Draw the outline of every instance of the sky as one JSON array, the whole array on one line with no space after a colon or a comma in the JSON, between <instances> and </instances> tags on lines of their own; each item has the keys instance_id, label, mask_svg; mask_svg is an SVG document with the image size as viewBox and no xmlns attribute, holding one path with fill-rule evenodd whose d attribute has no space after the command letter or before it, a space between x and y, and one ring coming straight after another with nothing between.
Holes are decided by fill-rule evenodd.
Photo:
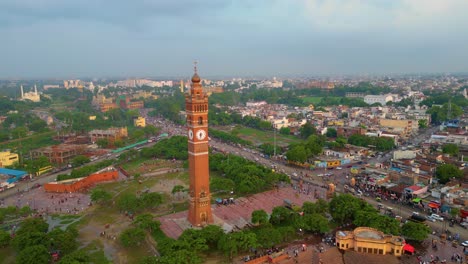
<instances>
[{"instance_id":1,"label":"sky","mask_svg":"<svg viewBox=\"0 0 468 264\"><path fill-rule=\"evenodd\" d=\"M198 70L201 77L228 76L277 76L367 74L432 73L468 72L468 0L0 0L0 78L156 77L161 76L190 76L193 70L193 61L198 61Z\"/></svg>"}]
</instances>

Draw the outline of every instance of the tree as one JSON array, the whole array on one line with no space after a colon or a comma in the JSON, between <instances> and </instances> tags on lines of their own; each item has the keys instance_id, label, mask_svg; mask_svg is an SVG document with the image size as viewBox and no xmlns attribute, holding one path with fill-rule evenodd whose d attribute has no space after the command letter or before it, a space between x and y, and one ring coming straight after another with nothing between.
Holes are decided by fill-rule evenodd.
<instances>
[{"instance_id":1,"label":"tree","mask_svg":"<svg viewBox=\"0 0 468 264\"><path fill-rule=\"evenodd\" d=\"M87 156L83 155L78 155L72 159L71 163L73 167L78 167L85 164L90 162L90 160Z\"/></svg>"},{"instance_id":2,"label":"tree","mask_svg":"<svg viewBox=\"0 0 468 264\"><path fill-rule=\"evenodd\" d=\"M45 232L40 232L34 231L36 232L31 232L18 234L12 239L11 243L13 247L17 252L21 252L22 251L26 248L37 245L42 245L46 247L50 247L50 242Z\"/></svg>"},{"instance_id":3,"label":"tree","mask_svg":"<svg viewBox=\"0 0 468 264\"><path fill-rule=\"evenodd\" d=\"M270 218L270 222L274 225L278 225L289 220L290 216L292 213L293 212L283 206L278 206L273 208Z\"/></svg>"},{"instance_id":4,"label":"tree","mask_svg":"<svg viewBox=\"0 0 468 264\"><path fill-rule=\"evenodd\" d=\"M328 202L322 199L318 199L315 203L309 202L307 201L303 203L302 210L305 214L315 214L315 213L323 215L328 212Z\"/></svg>"},{"instance_id":5,"label":"tree","mask_svg":"<svg viewBox=\"0 0 468 264\"><path fill-rule=\"evenodd\" d=\"M0 231L0 248L3 248L9 246L11 238L10 234L8 232L1 230Z\"/></svg>"},{"instance_id":6,"label":"tree","mask_svg":"<svg viewBox=\"0 0 468 264\"><path fill-rule=\"evenodd\" d=\"M119 238L123 246L127 247L131 247L140 245L143 240L144 242L145 234L145 233L143 229L139 228L135 227L137 228L129 228L122 232Z\"/></svg>"},{"instance_id":7,"label":"tree","mask_svg":"<svg viewBox=\"0 0 468 264\"><path fill-rule=\"evenodd\" d=\"M90 257L86 252L82 250L77 250L79 251L75 251L70 254L64 256L58 263L61 264L73 264L90 263Z\"/></svg>"},{"instance_id":8,"label":"tree","mask_svg":"<svg viewBox=\"0 0 468 264\"><path fill-rule=\"evenodd\" d=\"M331 138L336 138L337 136L337 130L335 128L329 127L327 128L326 137Z\"/></svg>"},{"instance_id":9,"label":"tree","mask_svg":"<svg viewBox=\"0 0 468 264\"><path fill-rule=\"evenodd\" d=\"M301 137L305 139L314 134L316 134L316 129L311 123L307 122L306 124L302 125L300 129L300 133Z\"/></svg>"},{"instance_id":10,"label":"tree","mask_svg":"<svg viewBox=\"0 0 468 264\"><path fill-rule=\"evenodd\" d=\"M29 206L25 206L21 208L18 212L18 214L24 217L26 217L30 215L33 211Z\"/></svg>"},{"instance_id":11,"label":"tree","mask_svg":"<svg viewBox=\"0 0 468 264\"><path fill-rule=\"evenodd\" d=\"M427 120L425 119L419 119L418 122L418 126L420 129L424 129L427 128Z\"/></svg>"},{"instance_id":12,"label":"tree","mask_svg":"<svg viewBox=\"0 0 468 264\"><path fill-rule=\"evenodd\" d=\"M441 164L443 165L439 165L436 169L436 176L439 180L440 183L444 184L448 182L453 178L461 178L463 175L463 171L462 171L456 166L452 164Z\"/></svg>"},{"instance_id":13,"label":"tree","mask_svg":"<svg viewBox=\"0 0 468 264\"><path fill-rule=\"evenodd\" d=\"M256 210L252 212L251 221L252 223L257 224L263 224L268 223L268 218L269 220L268 214L263 210Z\"/></svg>"},{"instance_id":14,"label":"tree","mask_svg":"<svg viewBox=\"0 0 468 264\"><path fill-rule=\"evenodd\" d=\"M323 148L326 141L325 137L323 136L315 135L311 135L307 140L305 146L307 148L309 155L317 155L322 154Z\"/></svg>"},{"instance_id":15,"label":"tree","mask_svg":"<svg viewBox=\"0 0 468 264\"><path fill-rule=\"evenodd\" d=\"M185 191L185 187L181 185L175 185L172 190L171 193L174 195L179 193Z\"/></svg>"},{"instance_id":16,"label":"tree","mask_svg":"<svg viewBox=\"0 0 468 264\"><path fill-rule=\"evenodd\" d=\"M425 240L430 233L431 233L431 229L427 226L423 224L414 222L413 221L409 221L403 225L402 228L402 235L409 240L421 241Z\"/></svg>"},{"instance_id":17,"label":"tree","mask_svg":"<svg viewBox=\"0 0 468 264\"><path fill-rule=\"evenodd\" d=\"M16 139L23 138L27 136L28 130L26 127L20 126L21 127L17 127L11 130L11 134L14 139Z\"/></svg>"},{"instance_id":18,"label":"tree","mask_svg":"<svg viewBox=\"0 0 468 264\"><path fill-rule=\"evenodd\" d=\"M44 131L47 127L47 123L44 121L40 119L35 119L29 124L28 129L32 131L39 132Z\"/></svg>"},{"instance_id":19,"label":"tree","mask_svg":"<svg viewBox=\"0 0 468 264\"><path fill-rule=\"evenodd\" d=\"M443 153L448 154L452 156L454 156L458 155L459 151L459 149L458 145L454 144L445 144L442 149Z\"/></svg>"},{"instance_id":20,"label":"tree","mask_svg":"<svg viewBox=\"0 0 468 264\"><path fill-rule=\"evenodd\" d=\"M17 263L26 264L46 264L50 263L50 254L46 247L42 245L33 245L26 248L20 252L17 258Z\"/></svg>"},{"instance_id":21,"label":"tree","mask_svg":"<svg viewBox=\"0 0 468 264\"><path fill-rule=\"evenodd\" d=\"M308 152L305 147L306 146L300 145L295 145L295 146L291 148L286 152L286 156L289 161L294 161L302 163L304 163L307 159L309 155L308 156Z\"/></svg>"},{"instance_id":22,"label":"tree","mask_svg":"<svg viewBox=\"0 0 468 264\"><path fill-rule=\"evenodd\" d=\"M453 207L455 208L450 208L450 215L453 217L451 218L455 218L460 214L460 210L461 209L457 208Z\"/></svg>"},{"instance_id":23,"label":"tree","mask_svg":"<svg viewBox=\"0 0 468 264\"><path fill-rule=\"evenodd\" d=\"M306 225L305 230L310 231L315 233L319 233L323 234L329 232L330 228L328 219L321 215L316 213L312 214L308 214L303 216L304 221L305 225Z\"/></svg>"},{"instance_id":24,"label":"tree","mask_svg":"<svg viewBox=\"0 0 468 264\"><path fill-rule=\"evenodd\" d=\"M45 233L48 231L49 225L43 219L39 218L28 218L22 222L20 226L20 227L16 233L17 236L22 234L25 233L29 233L36 232Z\"/></svg>"},{"instance_id":25,"label":"tree","mask_svg":"<svg viewBox=\"0 0 468 264\"><path fill-rule=\"evenodd\" d=\"M106 139L98 139L97 142L94 142L101 148L105 148L109 146L109 141Z\"/></svg>"},{"instance_id":26,"label":"tree","mask_svg":"<svg viewBox=\"0 0 468 264\"><path fill-rule=\"evenodd\" d=\"M151 193L143 193L140 198L140 206L144 208L154 208L158 206L162 203L163 199L163 196L159 193L153 192L149 192Z\"/></svg>"},{"instance_id":27,"label":"tree","mask_svg":"<svg viewBox=\"0 0 468 264\"><path fill-rule=\"evenodd\" d=\"M292 130L288 127L282 127L279 131L280 134L283 135L290 135L291 131Z\"/></svg>"},{"instance_id":28,"label":"tree","mask_svg":"<svg viewBox=\"0 0 468 264\"><path fill-rule=\"evenodd\" d=\"M118 198L117 205L120 210L129 211L134 211L138 209L139 209L139 201L137 197L133 194L125 193L127 194L123 194L119 199Z\"/></svg>"},{"instance_id":29,"label":"tree","mask_svg":"<svg viewBox=\"0 0 468 264\"><path fill-rule=\"evenodd\" d=\"M210 248L215 248L218 243L220 238L224 235L224 231L223 230L220 226L214 225L208 225L199 231L200 233L200 237L204 238L206 242L206 244L210 246Z\"/></svg>"},{"instance_id":30,"label":"tree","mask_svg":"<svg viewBox=\"0 0 468 264\"><path fill-rule=\"evenodd\" d=\"M155 220L154 219L153 215L147 213L145 214L139 215L135 218L134 223L140 228L146 230L151 233L160 228L160 222Z\"/></svg>"},{"instance_id":31,"label":"tree","mask_svg":"<svg viewBox=\"0 0 468 264\"><path fill-rule=\"evenodd\" d=\"M257 242L261 247L266 248L270 248L282 242L282 235L280 231L278 229L274 228L270 225L271 226L266 226L258 229L256 230L255 231Z\"/></svg>"},{"instance_id":32,"label":"tree","mask_svg":"<svg viewBox=\"0 0 468 264\"><path fill-rule=\"evenodd\" d=\"M210 181L210 190L212 190L212 192L227 192L233 190L235 187L235 182L232 180L227 178L223 178L219 177L221 178L211 178Z\"/></svg>"},{"instance_id":33,"label":"tree","mask_svg":"<svg viewBox=\"0 0 468 264\"><path fill-rule=\"evenodd\" d=\"M268 143L264 143L259 146L259 147L262 151L263 153L267 155L271 156L275 155L274 154L275 149L274 151L275 146L272 144Z\"/></svg>"},{"instance_id":34,"label":"tree","mask_svg":"<svg viewBox=\"0 0 468 264\"><path fill-rule=\"evenodd\" d=\"M73 231L65 231L59 228L55 228L55 229L48 233L47 232L47 236L49 239L51 244L51 248L55 250L59 250L65 255L70 253L74 251L78 248L78 244L76 240L76 237Z\"/></svg>"},{"instance_id":35,"label":"tree","mask_svg":"<svg viewBox=\"0 0 468 264\"><path fill-rule=\"evenodd\" d=\"M234 255L237 255L239 251L246 250L257 246L257 241L256 236L254 233L243 231L238 232L226 234L219 240L218 245L218 249L222 251L227 257L228 255L231 260Z\"/></svg>"},{"instance_id":36,"label":"tree","mask_svg":"<svg viewBox=\"0 0 468 264\"><path fill-rule=\"evenodd\" d=\"M363 208L362 201L356 198L349 194L341 194L333 197L329 204L330 212L335 221L341 224L353 221L356 213Z\"/></svg>"},{"instance_id":37,"label":"tree","mask_svg":"<svg viewBox=\"0 0 468 264\"><path fill-rule=\"evenodd\" d=\"M152 125L146 125L143 129L144 132L147 137L151 136L156 135L160 132L161 128L158 128Z\"/></svg>"},{"instance_id":38,"label":"tree","mask_svg":"<svg viewBox=\"0 0 468 264\"><path fill-rule=\"evenodd\" d=\"M91 191L91 196L90 194L91 201L96 202L105 202L109 201L112 197L112 195L108 192L100 188L96 188Z\"/></svg>"}]
</instances>

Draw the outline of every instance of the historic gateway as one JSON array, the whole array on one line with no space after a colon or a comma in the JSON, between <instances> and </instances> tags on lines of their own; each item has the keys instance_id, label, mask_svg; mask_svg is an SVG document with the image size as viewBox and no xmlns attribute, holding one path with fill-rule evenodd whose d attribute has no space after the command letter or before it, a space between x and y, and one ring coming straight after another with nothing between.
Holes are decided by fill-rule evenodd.
<instances>
[{"instance_id":1,"label":"historic gateway","mask_svg":"<svg viewBox=\"0 0 468 264\"><path fill-rule=\"evenodd\" d=\"M211 207L211 196L209 188L209 160L208 137L208 97L203 91L200 78L197 73L197 69L195 66L195 72L192 78L192 83L190 91L186 96L186 107L188 138L188 148L189 170L190 181L189 198L189 203L188 220L194 226L202 226L213 222Z\"/></svg>"}]
</instances>

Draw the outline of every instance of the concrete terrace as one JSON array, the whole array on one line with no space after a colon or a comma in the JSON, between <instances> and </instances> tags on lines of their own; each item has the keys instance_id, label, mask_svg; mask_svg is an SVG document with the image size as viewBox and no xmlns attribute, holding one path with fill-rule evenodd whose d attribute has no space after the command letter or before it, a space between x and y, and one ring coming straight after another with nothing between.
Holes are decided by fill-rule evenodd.
<instances>
[{"instance_id":1,"label":"concrete terrace","mask_svg":"<svg viewBox=\"0 0 468 264\"><path fill-rule=\"evenodd\" d=\"M325 197L325 189L311 185L309 195L303 193L299 194L298 191L290 187L285 187L257 194L247 197L239 198L235 200L235 204L227 205L212 205L212 211L214 220L214 224L221 226L227 232L234 230L243 228L250 223L251 215L253 211L263 209L268 213L272 212L273 208L284 204L284 199L288 199L294 204L301 206L306 201L315 201L314 196L314 190L316 189L321 198ZM169 237L177 239L185 229L192 227L186 219L188 212L184 211L164 216L159 219L162 231Z\"/></svg>"}]
</instances>

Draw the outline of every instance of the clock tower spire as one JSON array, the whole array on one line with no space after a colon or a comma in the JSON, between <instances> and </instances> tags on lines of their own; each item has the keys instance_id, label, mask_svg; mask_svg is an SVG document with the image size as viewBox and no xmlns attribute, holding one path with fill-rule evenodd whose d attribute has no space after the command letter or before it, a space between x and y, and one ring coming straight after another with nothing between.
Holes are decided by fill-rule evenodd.
<instances>
[{"instance_id":1,"label":"clock tower spire","mask_svg":"<svg viewBox=\"0 0 468 264\"><path fill-rule=\"evenodd\" d=\"M190 179L189 196L189 202L188 221L194 226L201 226L212 223L213 219L211 209L211 194L209 188L209 163L208 140L208 97L203 91L200 78L197 71L197 64L195 61L194 66L194 75L192 75L190 92L185 96L186 112L187 117L188 143L189 175Z\"/></svg>"}]
</instances>

